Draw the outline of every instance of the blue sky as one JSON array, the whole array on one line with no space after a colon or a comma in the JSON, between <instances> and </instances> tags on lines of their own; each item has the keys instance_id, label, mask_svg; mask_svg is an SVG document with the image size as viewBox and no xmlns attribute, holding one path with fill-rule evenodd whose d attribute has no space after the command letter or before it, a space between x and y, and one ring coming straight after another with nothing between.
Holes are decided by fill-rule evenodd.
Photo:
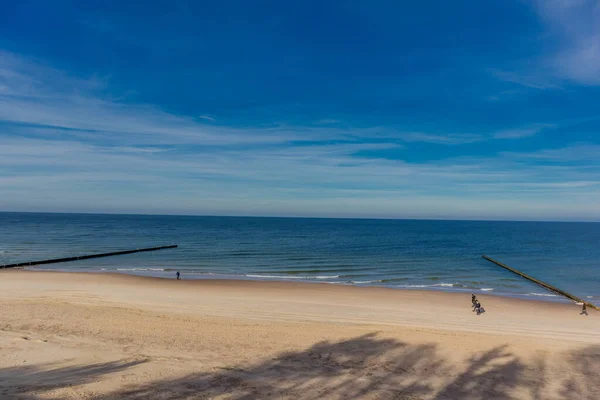
<instances>
[{"instance_id":1,"label":"blue sky","mask_svg":"<svg viewBox=\"0 0 600 400\"><path fill-rule=\"evenodd\" d=\"M580 220L600 220L600 2L587 0L410 2L384 1L330 1L113 2L35 1L3 2L0 17L0 210L32 211L359 217Z\"/></svg>"}]
</instances>

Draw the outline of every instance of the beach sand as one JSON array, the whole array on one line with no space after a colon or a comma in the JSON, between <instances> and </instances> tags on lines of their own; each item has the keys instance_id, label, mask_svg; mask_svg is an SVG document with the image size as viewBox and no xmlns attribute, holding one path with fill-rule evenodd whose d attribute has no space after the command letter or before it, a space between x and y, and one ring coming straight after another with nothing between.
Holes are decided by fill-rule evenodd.
<instances>
[{"instance_id":1,"label":"beach sand","mask_svg":"<svg viewBox=\"0 0 600 400\"><path fill-rule=\"evenodd\" d=\"M9 399L319 399L600 399L600 312L589 310L590 316L579 316L579 306L479 295L487 312L477 317L470 309L470 293L460 294L356 287L324 284L237 281L181 281L108 274L87 274L9 270L0 272L0 398Z\"/></svg>"}]
</instances>

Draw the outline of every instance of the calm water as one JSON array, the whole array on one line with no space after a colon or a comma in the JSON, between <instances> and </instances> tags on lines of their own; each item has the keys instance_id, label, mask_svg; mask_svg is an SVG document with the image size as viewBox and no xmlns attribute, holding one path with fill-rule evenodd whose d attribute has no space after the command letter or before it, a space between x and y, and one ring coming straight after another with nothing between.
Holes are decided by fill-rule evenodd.
<instances>
[{"instance_id":1,"label":"calm water","mask_svg":"<svg viewBox=\"0 0 600 400\"><path fill-rule=\"evenodd\" d=\"M160 216L133 216L0 213L0 264L178 243L177 249L42 266L37 268L96 272L107 271L159 276L173 278L175 269L180 269L184 279L232 278L246 279L311 281L339 284L367 285L454 291L483 291L496 294L552 300L560 300L550 293L482 259L484 253L551 284L600 304L600 224L576 223L374 220Z\"/></svg>"}]
</instances>

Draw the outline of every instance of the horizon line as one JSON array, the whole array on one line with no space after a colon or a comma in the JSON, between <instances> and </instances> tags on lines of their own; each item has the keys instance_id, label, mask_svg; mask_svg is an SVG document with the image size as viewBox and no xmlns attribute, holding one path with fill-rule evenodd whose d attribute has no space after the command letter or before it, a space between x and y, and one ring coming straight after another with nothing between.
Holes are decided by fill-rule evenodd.
<instances>
[{"instance_id":1,"label":"horizon line","mask_svg":"<svg viewBox=\"0 0 600 400\"><path fill-rule=\"evenodd\" d=\"M140 213L112 212L70 212L40 211L22 211L0 210L0 214L53 214L64 215L127 216L186 217L211 218L253 218L276 219L321 219L325 220L329 219L342 220L370 220L393 221L419 221L478 222L530 222L553 223L600 223L600 220L574 220L522 219L499 219L465 218L461 219L453 218L433 217L429 218L425 217L419 218L415 217L411 218L407 217L340 217L332 216L328 217L318 216L271 215L228 215L206 214L186 214Z\"/></svg>"}]
</instances>

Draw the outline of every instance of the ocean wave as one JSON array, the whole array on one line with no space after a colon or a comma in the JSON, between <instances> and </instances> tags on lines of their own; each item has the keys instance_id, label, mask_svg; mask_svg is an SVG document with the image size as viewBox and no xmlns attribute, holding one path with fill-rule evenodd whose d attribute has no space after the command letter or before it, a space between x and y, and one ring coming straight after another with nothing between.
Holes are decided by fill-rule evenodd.
<instances>
[{"instance_id":1,"label":"ocean wave","mask_svg":"<svg viewBox=\"0 0 600 400\"><path fill-rule=\"evenodd\" d=\"M414 284L398 285L394 285L394 287L405 288L453 288L459 290L472 290L489 291L493 291L493 288L479 288L468 286L463 285L458 283L440 283L436 284Z\"/></svg>"},{"instance_id":2,"label":"ocean wave","mask_svg":"<svg viewBox=\"0 0 600 400\"><path fill-rule=\"evenodd\" d=\"M432 284L428 285L418 284L396 285L394 286L396 287L411 288L423 288L444 287L462 287L462 285L454 286L458 284L446 283L442 283L438 284Z\"/></svg>"},{"instance_id":3,"label":"ocean wave","mask_svg":"<svg viewBox=\"0 0 600 400\"><path fill-rule=\"evenodd\" d=\"M235 251L231 252L225 253L226 256L256 256L271 255L269 254L251 251Z\"/></svg>"},{"instance_id":4,"label":"ocean wave","mask_svg":"<svg viewBox=\"0 0 600 400\"><path fill-rule=\"evenodd\" d=\"M304 274L327 273L350 272L354 271L354 269L344 268L320 268L318 269L287 270L285 271L269 271L265 270L263 271L255 271L254 274L265 274L269 275L273 273L287 274L291 275Z\"/></svg>"},{"instance_id":5,"label":"ocean wave","mask_svg":"<svg viewBox=\"0 0 600 400\"><path fill-rule=\"evenodd\" d=\"M163 272L166 270L163 268L117 268L116 271L158 271ZM103 270L112 270L110 269L100 269Z\"/></svg>"},{"instance_id":6,"label":"ocean wave","mask_svg":"<svg viewBox=\"0 0 600 400\"><path fill-rule=\"evenodd\" d=\"M320 276L293 276L271 275L263 275L249 274L245 274L246 277L252 278L256 278L279 279L294 279L311 280L316 279L320 280L325 279L335 279L339 278L339 275L334 275L328 276L324 275Z\"/></svg>"},{"instance_id":7,"label":"ocean wave","mask_svg":"<svg viewBox=\"0 0 600 400\"><path fill-rule=\"evenodd\" d=\"M400 281L405 281L409 279L410 278L392 278L390 279L383 279L382 278L381 283L388 283Z\"/></svg>"},{"instance_id":8,"label":"ocean wave","mask_svg":"<svg viewBox=\"0 0 600 400\"><path fill-rule=\"evenodd\" d=\"M433 285L397 285L394 287L407 288L425 288L435 286Z\"/></svg>"},{"instance_id":9,"label":"ocean wave","mask_svg":"<svg viewBox=\"0 0 600 400\"><path fill-rule=\"evenodd\" d=\"M545 293L529 293L526 295L530 296L534 296L549 297L559 297L558 295Z\"/></svg>"},{"instance_id":10,"label":"ocean wave","mask_svg":"<svg viewBox=\"0 0 600 400\"><path fill-rule=\"evenodd\" d=\"M383 281L381 280L366 280L362 281L351 281L352 284L361 284L376 283L380 283Z\"/></svg>"}]
</instances>

